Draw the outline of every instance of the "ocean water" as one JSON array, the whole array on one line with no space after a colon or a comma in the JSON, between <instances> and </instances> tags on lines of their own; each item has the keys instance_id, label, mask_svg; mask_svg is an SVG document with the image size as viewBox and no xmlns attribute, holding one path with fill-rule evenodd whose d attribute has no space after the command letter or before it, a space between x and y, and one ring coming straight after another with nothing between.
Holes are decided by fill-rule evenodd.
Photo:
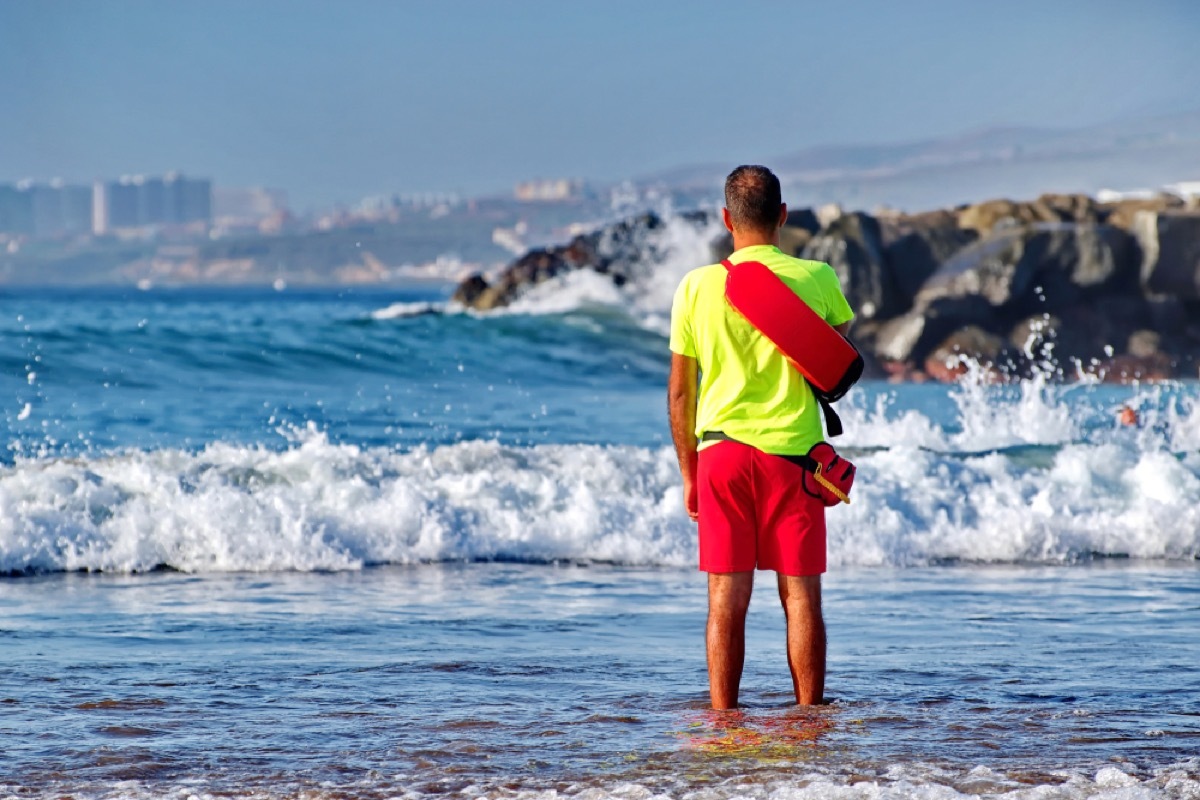
<instances>
[{"instance_id":1,"label":"ocean water","mask_svg":"<svg viewBox=\"0 0 1200 800\"><path fill-rule=\"evenodd\" d=\"M705 259L681 227L674 255L620 290L582 275L546 286L507 312L481 317L448 306L445 285L381 292L30 290L0 294L0 574L0 797L611 798L1200 798L1200 388L1194 383L1122 387L1034 381L995 387L978 375L957 386L862 384L844 401L841 449L860 466L852 505L831 510L825 609L831 639L827 707L791 707L780 614L766 573L752 606L742 712L708 712L703 640L705 590L665 423L666 308L681 271ZM1125 402L1139 409L1139 427L1118 426L1114 412Z\"/></svg>"}]
</instances>

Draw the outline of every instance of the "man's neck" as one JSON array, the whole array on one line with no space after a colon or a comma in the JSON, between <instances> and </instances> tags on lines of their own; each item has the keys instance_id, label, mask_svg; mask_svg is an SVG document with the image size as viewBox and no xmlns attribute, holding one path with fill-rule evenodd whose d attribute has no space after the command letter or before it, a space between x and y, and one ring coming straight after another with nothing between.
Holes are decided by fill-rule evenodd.
<instances>
[{"instance_id":1,"label":"man's neck","mask_svg":"<svg viewBox=\"0 0 1200 800\"><path fill-rule=\"evenodd\" d=\"M733 231L733 243L735 251L748 247L766 245L775 246L779 246L779 233L777 228L769 232L757 231Z\"/></svg>"}]
</instances>

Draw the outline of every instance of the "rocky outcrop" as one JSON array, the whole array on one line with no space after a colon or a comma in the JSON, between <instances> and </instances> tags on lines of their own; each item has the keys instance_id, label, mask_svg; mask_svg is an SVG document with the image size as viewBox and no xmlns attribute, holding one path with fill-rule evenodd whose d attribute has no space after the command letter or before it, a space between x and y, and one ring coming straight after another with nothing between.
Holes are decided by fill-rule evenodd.
<instances>
[{"instance_id":1,"label":"rocky outcrop","mask_svg":"<svg viewBox=\"0 0 1200 800\"><path fill-rule=\"evenodd\" d=\"M1110 203L1104 203L1099 206L1099 212L1103 221L1120 228L1132 231L1135 227L1138 214L1144 211L1158 213L1175 210L1184 210L1185 202L1177 196L1166 194L1160 194L1153 197L1128 199Z\"/></svg>"},{"instance_id":2,"label":"rocky outcrop","mask_svg":"<svg viewBox=\"0 0 1200 800\"><path fill-rule=\"evenodd\" d=\"M655 259L655 244L647 234L662 228L663 222L657 214L649 213L573 238L567 245L532 250L508 266L492 284L481 275L474 274L462 281L452 296L453 301L477 310L490 310L510 304L522 291L573 270L586 269L609 276L618 287L628 282L633 265ZM707 215L699 213L684 218L698 226L707 222Z\"/></svg>"},{"instance_id":3,"label":"rocky outcrop","mask_svg":"<svg viewBox=\"0 0 1200 800\"><path fill-rule=\"evenodd\" d=\"M900 299L885 254L881 229L878 221L868 214L857 212L839 216L813 237L801 253L801 257L830 264L837 273L847 298L860 316L866 320L891 317L900 311Z\"/></svg>"},{"instance_id":4,"label":"rocky outcrop","mask_svg":"<svg viewBox=\"0 0 1200 800\"><path fill-rule=\"evenodd\" d=\"M1200 299L1200 212L1167 211L1163 212L1141 211L1135 217L1135 229L1142 253L1140 272L1142 284L1149 293L1189 299Z\"/></svg>"},{"instance_id":5,"label":"rocky outcrop","mask_svg":"<svg viewBox=\"0 0 1200 800\"><path fill-rule=\"evenodd\" d=\"M957 252L978 239L978 235L974 230L959 228L952 212L942 211L908 217L902 216L890 218L883 223L883 239L885 250L885 259L891 270L898 295L897 301L904 311L911 307L919 290L934 273Z\"/></svg>"},{"instance_id":6,"label":"rocky outcrop","mask_svg":"<svg viewBox=\"0 0 1200 800\"><path fill-rule=\"evenodd\" d=\"M1039 311L1050 312L1079 303L1088 294L1136 290L1138 274L1134 254L1136 245L1132 236L1111 226L1091 224L1040 223L1028 226L1004 228L957 252L926 280L917 295L914 305L919 310L937 297L975 294L983 296L994 306L1003 307L1007 314L1021 316Z\"/></svg>"},{"instance_id":7,"label":"rocky outcrop","mask_svg":"<svg viewBox=\"0 0 1200 800\"><path fill-rule=\"evenodd\" d=\"M1087 372L1107 380L1143 380L1170 376L1196 378L1200 355L1200 214L1171 195L1103 203L1083 195L1044 195L1032 201L996 200L919 214L846 212L831 208L790 210L779 240L784 251L831 264L857 314L852 336L879 375L950 380L963 371L963 357L978 360L999 379L1020 376L1053 361L1067 379ZM460 285L454 299L474 308L490 308L510 302L525 288L574 269L593 269L620 285L656 259L651 233L664 223L652 214L573 239L568 245L534 251L513 262L493 283L474 275ZM733 244L727 234L709 243L714 262L728 254ZM691 217L698 231L711 228L712 218L699 211Z\"/></svg>"},{"instance_id":8,"label":"rocky outcrop","mask_svg":"<svg viewBox=\"0 0 1200 800\"><path fill-rule=\"evenodd\" d=\"M965 207L958 212L958 227L975 232L981 236L987 236L1000 227L1017 227L1037 223L1057 221L1057 217L1052 210L1038 203L1017 203L1007 200L993 200Z\"/></svg>"},{"instance_id":9,"label":"rocky outcrop","mask_svg":"<svg viewBox=\"0 0 1200 800\"><path fill-rule=\"evenodd\" d=\"M935 299L924 305L920 311L915 310L883 324L875 335L864 342L880 359L921 364L957 331L973 326L989 331L997 328L995 308L983 297L969 294L956 297L948 296Z\"/></svg>"}]
</instances>

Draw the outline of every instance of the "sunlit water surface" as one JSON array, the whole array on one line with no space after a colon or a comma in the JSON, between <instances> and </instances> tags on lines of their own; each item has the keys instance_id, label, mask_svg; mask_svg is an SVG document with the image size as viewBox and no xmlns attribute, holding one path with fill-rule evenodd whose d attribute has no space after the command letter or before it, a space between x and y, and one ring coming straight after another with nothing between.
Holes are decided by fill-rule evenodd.
<instances>
[{"instance_id":1,"label":"sunlit water surface","mask_svg":"<svg viewBox=\"0 0 1200 800\"><path fill-rule=\"evenodd\" d=\"M829 705L812 711L791 707L778 606L769 580L760 580L752 611L742 713L706 711L703 576L690 570L560 565L477 564L389 567L339 574L54 576L0 582L3 644L0 784L16 795L298 794L380 797L398 794L505 794L520 790L619 793L633 785L651 793L733 796L871 785L899 792L908 782L968 793L1006 793L1029 783L1092 795L1097 777L1159 790L1195 771L1200 732L1200 681L1194 636L1200 616L1200 571L1193 565L1101 563L1086 566L1019 568L848 569L827 576L825 603L830 632Z\"/></svg>"}]
</instances>

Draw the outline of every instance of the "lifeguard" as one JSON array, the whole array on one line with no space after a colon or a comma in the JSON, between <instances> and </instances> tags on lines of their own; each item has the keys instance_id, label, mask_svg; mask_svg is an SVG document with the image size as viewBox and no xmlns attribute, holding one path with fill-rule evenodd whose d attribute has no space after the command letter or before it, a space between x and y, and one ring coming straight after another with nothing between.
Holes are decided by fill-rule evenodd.
<instances>
[{"instance_id":1,"label":"lifeguard","mask_svg":"<svg viewBox=\"0 0 1200 800\"><path fill-rule=\"evenodd\" d=\"M744 656L745 622L756 568L776 571L779 594L787 619L788 660L798 704L822 703L825 677L825 630L821 606L821 574L826 571L825 503L802 489L806 470L791 457L803 457L824 440L819 405L809 382L782 351L726 299L726 278L737 273L739 264L756 261L770 271L822 321L844 337L854 316L829 265L795 258L779 251L779 230L787 216L778 180L765 166L742 166L730 173L725 185L724 223L731 232L735 249L727 267L717 263L688 272L676 291L672 309L669 402L672 433L682 474L687 513L699 523L700 569L709 573L707 649L711 701L716 710L737 707Z\"/></svg>"}]
</instances>

